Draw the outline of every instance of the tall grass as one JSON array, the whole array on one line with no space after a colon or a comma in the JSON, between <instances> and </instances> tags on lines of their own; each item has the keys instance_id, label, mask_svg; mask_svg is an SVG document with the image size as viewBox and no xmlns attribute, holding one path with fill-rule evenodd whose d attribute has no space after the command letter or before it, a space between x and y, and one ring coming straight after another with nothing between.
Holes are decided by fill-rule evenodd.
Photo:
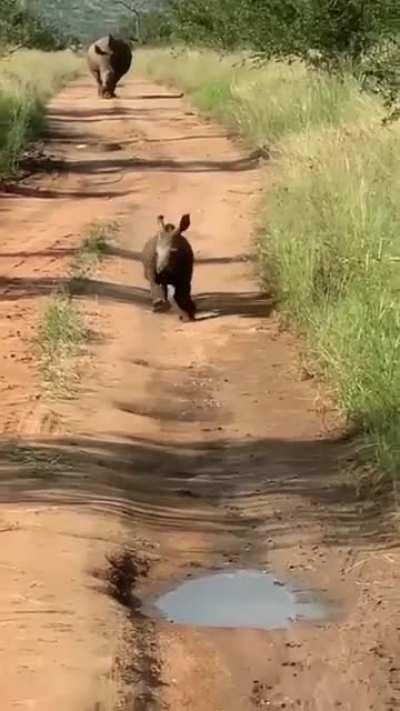
<instances>
[{"instance_id":1,"label":"tall grass","mask_svg":"<svg viewBox=\"0 0 400 711\"><path fill-rule=\"evenodd\" d=\"M239 63L240 57L219 57L213 53L191 52L171 54L159 50L143 52L139 62L139 70L155 80L177 85L189 92L198 106L238 130L255 144L270 145L275 149L265 193L265 221L259 244L261 278L274 287L280 298L281 309L306 337L315 361L335 392L340 407L363 434L364 444L360 451L376 471L384 471L395 481L400 468L400 165L397 157L400 134L400 127L381 128L382 108L374 97L361 92L354 77L348 76L341 80L311 73L300 63L290 66L275 64L253 69Z\"/></svg>"},{"instance_id":2,"label":"tall grass","mask_svg":"<svg viewBox=\"0 0 400 711\"><path fill-rule=\"evenodd\" d=\"M70 79L79 74L82 60L69 51L51 53L29 50L25 50L0 58L0 177L9 177L16 173L20 157L30 140L37 136L43 125L46 104L50 97Z\"/></svg>"},{"instance_id":3,"label":"tall grass","mask_svg":"<svg viewBox=\"0 0 400 711\"><path fill-rule=\"evenodd\" d=\"M226 122L257 143L276 143L292 133L297 134L326 127L337 127L352 121L358 117L370 113L376 116L379 112L376 100L360 93L355 78L350 75L343 80L311 74L299 61L289 66L275 62L263 68L252 66L244 57L232 55L222 56L212 52L200 51L178 51L174 53L161 50L142 50L138 55L137 70L156 81L179 86L189 93L199 107Z\"/></svg>"}]
</instances>

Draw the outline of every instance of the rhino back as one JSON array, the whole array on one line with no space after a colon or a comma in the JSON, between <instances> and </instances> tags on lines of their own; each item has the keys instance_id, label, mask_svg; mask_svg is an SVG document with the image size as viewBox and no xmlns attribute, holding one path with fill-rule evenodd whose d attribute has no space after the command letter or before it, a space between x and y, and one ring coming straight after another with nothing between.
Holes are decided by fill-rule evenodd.
<instances>
[{"instance_id":1,"label":"rhino back","mask_svg":"<svg viewBox=\"0 0 400 711\"><path fill-rule=\"evenodd\" d=\"M88 49L88 63L91 68L105 69L110 68L115 70L121 75L125 73L129 70L132 60L132 52L128 44L122 40L117 39L113 39L111 48L109 41L109 37L105 36L95 41ZM96 46L101 52L96 51Z\"/></svg>"},{"instance_id":2,"label":"rhino back","mask_svg":"<svg viewBox=\"0 0 400 711\"><path fill-rule=\"evenodd\" d=\"M91 44L88 50L87 56L89 67L92 69L100 69L105 68L110 66L110 59L108 41L108 37L104 37ZM99 53L96 51L96 47L100 49L104 54Z\"/></svg>"},{"instance_id":3,"label":"rhino back","mask_svg":"<svg viewBox=\"0 0 400 711\"><path fill-rule=\"evenodd\" d=\"M121 72L126 73L129 69L131 65L132 59L132 53L131 49L127 43L122 40L114 40L113 45L113 49L111 57L112 62L113 66Z\"/></svg>"}]
</instances>

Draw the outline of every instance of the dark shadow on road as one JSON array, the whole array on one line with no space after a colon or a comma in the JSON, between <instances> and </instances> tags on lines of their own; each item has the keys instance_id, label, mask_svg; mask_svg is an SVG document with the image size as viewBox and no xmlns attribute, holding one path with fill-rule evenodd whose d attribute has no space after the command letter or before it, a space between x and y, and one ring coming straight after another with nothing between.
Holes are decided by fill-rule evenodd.
<instances>
[{"instance_id":1,"label":"dark shadow on road","mask_svg":"<svg viewBox=\"0 0 400 711\"><path fill-rule=\"evenodd\" d=\"M93 109L81 109L83 108L74 109L71 107L64 109L60 107L54 108L55 109L50 108L47 113L47 118L50 123L55 120L61 121L67 121L72 119L79 120L86 118L99 118L97 119L107 118L113 116L118 116L120 117L132 113L132 109L124 107L120 105L102 105Z\"/></svg>"},{"instance_id":2,"label":"dark shadow on road","mask_svg":"<svg viewBox=\"0 0 400 711\"><path fill-rule=\"evenodd\" d=\"M132 439L105 439L65 438L57 440L25 441L24 446L3 440L0 447L0 501L4 503L45 503L86 506L99 511L105 511L164 532L173 531L252 531L266 539L273 539L275 547L286 546L285 537L296 528L300 535L316 525L323 525L325 533L324 542L334 547L359 543L376 549L389 546L390 534L381 523L375 509L361 516L354 493L343 484L338 474L342 457L349 454L348 444L333 440L289 441L276 439L216 440L208 442L179 443ZM283 516L280 504L274 505L274 496L281 502L286 495L291 501ZM246 508L246 519L241 519L235 511L243 503Z\"/></svg>"},{"instance_id":3,"label":"dark shadow on road","mask_svg":"<svg viewBox=\"0 0 400 711\"><path fill-rule=\"evenodd\" d=\"M157 100L180 99L184 97L184 92L179 92L181 93L169 94L165 93L161 94L155 94L157 93L149 94L125 95L120 96L125 100Z\"/></svg>"},{"instance_id":4,"label":"dark shadow on road","mask_svg":"<svg viewBox=\"0 0 400 711\"><path fill-rule=\"evenodd\" d=\"M52 248L29 252L25 250L21 250L13 252L0 252L0 258L22 258L26 259L39 257L54 258L59 257L61 258L73 255L78 251L78 248L69 248ZM241 254L237 255L222 257L196 257L195 261L197 265L204 264L231 264L256 261L256 256L249 254ZM140 251L130 250L119 247L107 246L105 254L107 255L130 260L141 263L142 260Z\"/></svg>"},{"instance_id":5,"label":"dark shadow on road","mask_svg":"<svg viewBox=\"0 0 400 711\"><path fill-rule=\"evenodd\" d=\"M182 161L170 159L155 159L129 158L125 157L121 158L78 160L70 161L59 166L59 170L75 174L94 175L119 173L123 171L132 172L136 171L143 172L147 171L156 172L188 173L217 172L243 172L258 169L260 157L257 150L247 156L232 160L213 161L205 160Z\"/></svg>"},{"instance_id":6,"label":"dark shadow on road","mask_svg":"<svg viewBox=\"0 0 400 711\"><path fill-rule=\"evenodd\" d=\"M0 276L0 301L13 301L56 293L63 290L71 293L75 296L88 297L94 296L100 299L109 300L122 303L134 304L140 307L151 308L149 289L92 279L71 280L67 278L40 277L36 279L19 277L9 278ZM245 317L268 316L274 306L274 302L269 295L258 292L211 292L203 294L193 294L199 311L216 311L218 315L223 316L235 315Z\"/></svg>"},{"instance_id":7,"label":"dark shadow on road","mask_svg":"<svg viewBox=\"0 0 400 711\"><path fill-rule=\"evenodd\" d=\"M135 190L105 190L101 188L97 190L87 190L73 191L54 189L39 188L31 186L27 186L18 184L9 185L6 192L0 193L0 197L9 198L16 197L26 197L45 200L54 199L73 198L77 200L108 198L117 197L122 197L133 194ZM62 168L67 172L69 168ZM116 184L114 182L110 184Z\"/></svg>"},{"instance_id":8,"label":"dark shadow on road","mask_svg":"<svg viewBox=\"0 0 400 711\"><path fill-rule=\"evenodd\" d=\"M221 257L195 257L195 261L196 265L203 264L231 264L245 262L251 262L256 261L255 255L243 253L243 254ZM142 252L121 247L107 246L107 254L121 258L139 262L141 262L141 253Z\"/></svg>"},{"instance_id":9,"label":"dark shadow on road","mask_svg":"<svg viewBox=\"0 0 400 711\"><path fill-rule=\"evenodd\" d=\"M90 279L71 280L67 277L63 278L40 277L36 279L28 278L8 278L0 276L0 301L13 301L21 299L47 295L64 291L71 293L76 296L95 296L105 300L135 304L141 306L150 306L150 298L146 289L121 285L116 283Z\"/></svg>"},{"instance_id":10,"label":"dark shadow on road","mask_svg":"<svg viewBox=\"0 0 400 711\"><path fill-rule=\"evenodd\" d=\"M216 311L219 316L239 315L243 317L267 317L271 312L275 303L270 294L257 292L212 292L196 294L194 296L200 315L202 311Z\"/></svg>"},{"instance_id":11,"label":"dark shadow on road","mask_svg":"<svg viewBox=\"0 0 400 711\"><path fill-rule=\"evenodd\" d=\"M24 250L13 252L6 252L0 251L0 259L5 258L21 258L25 259L42 257L47 258L63 258L72 256L79 251L79 247L74 248L50 248L46 250L40 250L32 252L28 252ZM68 237L65 234L64 237Z\"/></svg>"},{"instance_id":12,"label":"dark shadow on road","mask_svg":"<svg viewBox=\"0 0 400 711\"><path fill-rule=\"evenodd\" d=\"M229 137L226 133L222 134L223 133L211 134L207 134L193 135L163 138L148 138L144 137L143 140L146 143L161 143L163 144L169 142L178 142L198 140L205 140L226 138L228 139Z\"/></svg>"},{"instance_id":13,"label":"dark shadow on road","mask_svg":"<svg viewBox=\"0 0 400 711\"><path fill-rule=\"evenodd\" d=\"M256 170L259 164L259 154L255 152L246 157L227 161L178 161L170 159L110 158L91 159L87 160L52 161L49 170L56 171L60 174L73 174L91 176L107 175L118 176L113 183L108 182L103 185L115 184L121 180L124 172L147 172L188 173L241 172ZM73 197L78 199L120 196L127 195L134 191L105 191L100 184L97 190L69 191L55 190L22 185L17 183L9 185L4 191L4 195L16 195L49 199L59 197Z\"/></svg>"}]
</instances>

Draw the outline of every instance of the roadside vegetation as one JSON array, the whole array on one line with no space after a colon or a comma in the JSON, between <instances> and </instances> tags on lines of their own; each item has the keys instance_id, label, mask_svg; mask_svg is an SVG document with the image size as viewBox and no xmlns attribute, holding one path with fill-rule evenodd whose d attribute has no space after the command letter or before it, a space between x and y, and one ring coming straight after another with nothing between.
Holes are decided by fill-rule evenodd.
<instances>
[{"instance_id":1,"label":"roadside vegetation","mask_svg":"<svg viewBox=\"0 0 400 711\"><path fill-rule=\"evenodd\" d=\"M81 293L85 291L85 281L96 269L103 258L108 254L110 249L117 237L119 230L118 223L114 222L107 223L93 222L89 227L80 249L78 250L71 263L70 272L71 278L70 289L71 293Z\"/></svg>"},{"instance_id":2,"label":"roadside vegetation","mask_svg":"<svg viewBox=\"0 0 400 711\"><path fill-rule=\"evenodd\" d=\"M307 338L315 369L327 379L342 410L363 435L359 455L375 474L384 472L394 479L400 466L400 299L400 249L398 237L400 225L400 167L396 157L400 134L400 126L395 123L381 126L387 112L378 96L362 90L353 72L334 73L316 72L299 59L290 64L271 60L261 66L250 62L244 53L218 53L210 49L181 49L171 52L163 49L142 51L138 70L155 80L176 85L185 90L199 107L239 132L253 144L268 148L272 157L266 181L262 226L259 236L260 276L268 288L272 285L279 297L281 311Z\"/></svg>"},{"instance_id":3,"label":"roadside vegetation","mask_svg":"<svg viewBox=\"0 0 400 711\"><path fill-rule=\"evenodd\" d=\"M76 296L85 293L85 287L89 278L97 269L115 239L118 229L116 223L93 223L88 229L81 246L74 256L70 265L68 282L63 289L50 297L38 327L38 339L41 355L44 378L51 392L59 396L73 396L74 387L79 379L79 357L83 355L92 337L92 333L86 321L85 315Z\"/></svg>"},{"instance_id":4,"label":"roadside vegetation","mask_svg":"<svg viewBox=\"0 0 400 711\"><path fill-rule=\"evenodd\" d=\"M46 104L53 94L71 79L78 75L81 69L81 59L69 51L64 51L48 53L37 50L20 50L16 52L0 57L0 179L13 177L17 175L20 160L29 143L40 135L44 125Z\"/></svg>"},{"instance_id":5,"label":"roadside vegetation","mask_svg":"<svg viewBox=\"0 0 400 711\"><path fill-rule=\"evenodd\" d=\"M50 389L57 394L65 394L67 390L71 393L78 376L76 370L77 364L75 360L82 352L89 339L90 332L85 323L84 317L76 302L69 294L61 293L50 298L39 328L39 340L42 356L43 370L46 382Z\"/></svg>"}]
</instances>

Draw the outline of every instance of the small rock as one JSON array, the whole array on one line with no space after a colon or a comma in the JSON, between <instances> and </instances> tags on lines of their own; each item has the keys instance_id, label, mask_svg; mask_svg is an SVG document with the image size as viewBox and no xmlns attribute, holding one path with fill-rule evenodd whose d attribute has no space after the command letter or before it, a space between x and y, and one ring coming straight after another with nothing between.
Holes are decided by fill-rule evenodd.
<instances>
[{"instance_id":1,"label":"small rock","mask_svg":"<svg viewBox=\"0 0 400 711\"><path fill-rule=\"evenodd\" d=\"M306 381L312 379L313 379L313 375L304 367L302 367L300 371L300 381Z\"/></svg>"}]
</instances>

